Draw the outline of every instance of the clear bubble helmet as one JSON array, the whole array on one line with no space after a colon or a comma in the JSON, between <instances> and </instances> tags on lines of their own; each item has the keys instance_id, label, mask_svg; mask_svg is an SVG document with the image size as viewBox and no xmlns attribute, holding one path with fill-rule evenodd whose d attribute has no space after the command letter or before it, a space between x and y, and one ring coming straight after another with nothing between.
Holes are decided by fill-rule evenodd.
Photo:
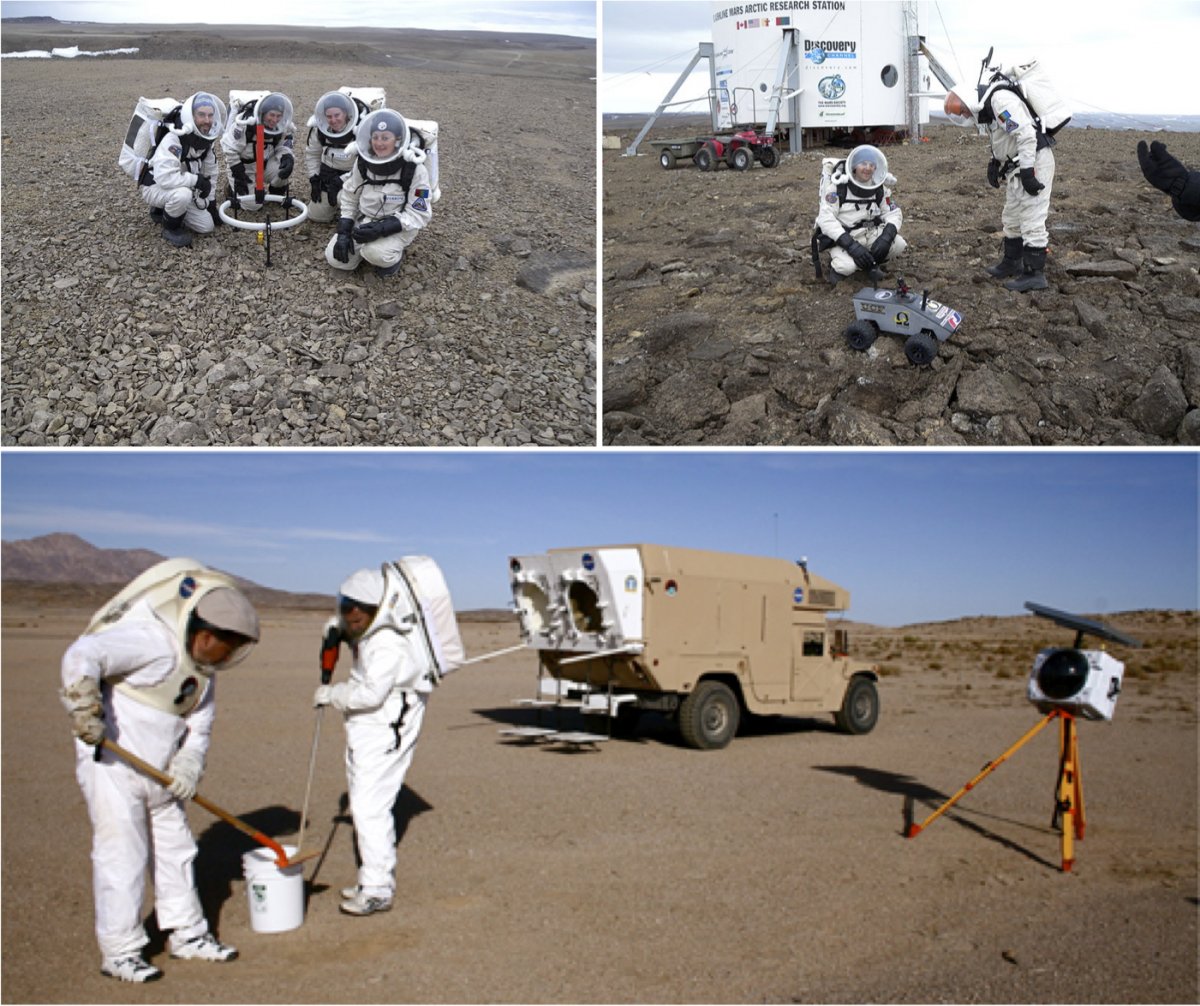
<instances>
[{"instance_id":1,"label":"clear bubble helmet","mask_svg":"<svg viewBox=\"0 0 1200 1006\"><path fill-rule=\"evenodd\" d=\"M385 167L397 161L410 141L411 134L407 123L403 116L391 109L383 109L372 112L364 117L357 127L356 140L359 153L368 164L377 167ZM390 136L388 144L392 149L380 152L375 149L380 141ZM374 137L375 145L371 144Z\"/></svg>"}]
</instances>

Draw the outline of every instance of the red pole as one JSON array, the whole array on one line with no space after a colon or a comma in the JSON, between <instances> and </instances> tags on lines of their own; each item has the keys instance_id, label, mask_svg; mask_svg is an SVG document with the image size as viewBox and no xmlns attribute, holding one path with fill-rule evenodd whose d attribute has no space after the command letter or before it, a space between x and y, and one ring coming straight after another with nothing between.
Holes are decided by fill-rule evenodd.
<instances>
[{"instance_id":1,"label":"red pole","mask_svg":"<svg viewBox=\"0 0 1200 1006\"><path fill-rule=\"evenodd\" d=\"M256 128L256 175L255 194L256 202L260 205L264 204L265 200L264 175L264 126L260 123Z\"/></svg>"}]
</instances>

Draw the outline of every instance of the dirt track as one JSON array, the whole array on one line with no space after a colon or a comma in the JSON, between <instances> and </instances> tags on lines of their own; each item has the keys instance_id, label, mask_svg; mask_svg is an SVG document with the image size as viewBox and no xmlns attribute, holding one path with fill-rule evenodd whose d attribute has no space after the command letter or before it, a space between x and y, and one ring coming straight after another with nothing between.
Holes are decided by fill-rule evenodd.
<instances>
[{"instance_id":1,"label":"dirt track","mask_svg":"<svg viewBox=\"0 0 1200 1006\"><path fill-rule=\"evenodd\" d=\"M497 728L526 717L512 702L533 692L535 668L521 653L455 674L434 694L414 766L400 800L399 897L395 912L358 921L337 913L337 889L355 878L350 824L336 815L344 784L341 725L325 717L308 845L326 844L302 927L284 935L251 932L240 860L251 841L195 806L190 813L201 848L197 871L211 922L242 958L226 966L171 961L157 938L150 951L165 980L141 989L100 977L93 935L86 812L74 779L69 731L55 694L59 658L88 613L5 604L3 627L3 1002L23 1002L1194 1002L1197 998L1197 752L1195 614L1112 619L1153 646L1120 656L1130 664L1115 722L1080 727L1088 827L1073 874L1059 873L1059 837L1049 829L1056 756L1054 729L1046 729L948 814L912 841L902 838L907 799L918 821L1039 719L1023 695L1027 663L1039 646L1062 642L1056 628L1029 618L854 632L858 654L883 663L882 720L875 732L859 739L835 733L828 719L758 721L721 752L690 751L664 720L647 719L636 737L581 751L503 743ZM270 610L264 616L264 643L221 684L215 740L201 792L275 837L295 836L313 729L314 655L323 613ZM467 652L480 654L516 641L511 625L466 625Z\"/></svg>"}]
</instances>

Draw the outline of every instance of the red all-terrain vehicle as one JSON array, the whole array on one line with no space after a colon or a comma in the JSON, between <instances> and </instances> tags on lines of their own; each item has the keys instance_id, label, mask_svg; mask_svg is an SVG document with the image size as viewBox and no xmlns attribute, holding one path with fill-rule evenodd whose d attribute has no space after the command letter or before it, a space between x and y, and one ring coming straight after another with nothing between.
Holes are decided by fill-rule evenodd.
<instances>
[{"instance_id":1,"label":"red all-terrain vehicle","mask_svg":"<svg viewBox=\"0 0 1200 1006\"><path fill-rule=\"evenodd\" d=\"M774 136L760 133L751 128L729 135L716 136L703 140L693 156L694 163L703 171L715 170L722 161L735 170L743 171L751 167L756 160L768 169L777 165L779 158Z\"/></svg>"}]
</instances>

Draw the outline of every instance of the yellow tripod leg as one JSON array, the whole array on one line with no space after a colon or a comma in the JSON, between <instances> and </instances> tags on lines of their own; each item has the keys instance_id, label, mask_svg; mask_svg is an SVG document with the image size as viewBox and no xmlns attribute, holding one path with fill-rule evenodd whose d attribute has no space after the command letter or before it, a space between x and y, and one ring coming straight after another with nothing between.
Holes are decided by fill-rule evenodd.
<instances>
[{"instance_id":1,"label":"yellow tripod leg","mask_svg":"<svg viewBox=\"0 0 1200 1006\"><path fill-rule=\"evenodd\" d=\"M1074 863L1074 840L1077 835L1082 839L1082 809L1081 800L1082 792L1078 771L1078 752L1074 718L1071 714L1063 713L1060 732L1060 769L1057 793L1057 810L1061 815L1062 872L1070 872Z\"/></svg>"},{"instance_id":2,"label":"yellow tripod leg","mask_svg":"<svg viewBox=\"0 0 1200 1006\"><path fill-rule=\"evenodd\" d=\"M997 768L1050 722L1054 718L1067 715L1054 708L1046 716L1027 732L998 758L986 764L982 770L920 824L910 824L905 837L914 837L945 812L996 768Z\"/></svg>"}]
</instances>

